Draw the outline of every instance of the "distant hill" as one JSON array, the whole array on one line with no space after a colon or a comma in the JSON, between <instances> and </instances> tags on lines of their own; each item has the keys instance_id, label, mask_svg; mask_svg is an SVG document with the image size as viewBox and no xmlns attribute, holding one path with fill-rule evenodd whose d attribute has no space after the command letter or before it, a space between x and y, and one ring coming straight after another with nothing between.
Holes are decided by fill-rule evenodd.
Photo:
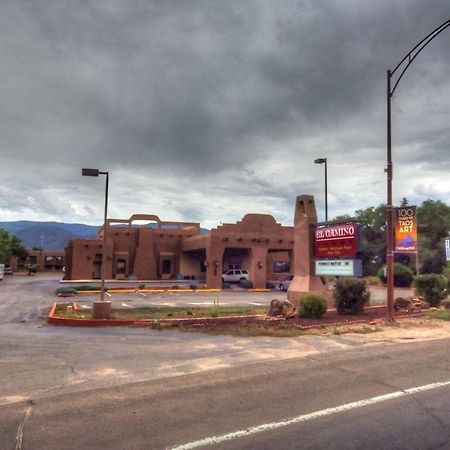
<instances>
[{"instance_id":1,"label":"distant hill","mask_svg":"<svg viewBox=\"0 0 450 450\"><path fill-rule=\"evenodd\" d=\"M72 224L57 222L14 221L16 222L0 222L0 227L19 238L22 242L22 245L27 248L40 247L46 250L63 250L67 244L69 240L80 238L95 238L100 227L82 224Z\"/></svg>"},{"instance_id":2,"label":"distant hill","mask_svg":"<svg viewBox=\"0 0 450 450\"><path fill-rule=\"evenodd\" d=\"M19 238L25 248L39 247L48 250L64 250L69 240L83 238L96 238L99 227L90 225L56 222L19 221L12 222L0 222L0 227ZM202 234L207 233L209 230L202 228L200 230ZM150 222L149 226L153 227L157 225Z\"/></svg>"}]
</instances>

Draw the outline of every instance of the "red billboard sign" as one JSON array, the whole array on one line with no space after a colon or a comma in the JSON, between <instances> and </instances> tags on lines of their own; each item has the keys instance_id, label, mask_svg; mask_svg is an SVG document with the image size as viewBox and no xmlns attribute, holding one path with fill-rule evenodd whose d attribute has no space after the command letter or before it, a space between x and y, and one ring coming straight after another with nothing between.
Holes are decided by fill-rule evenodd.
<instances>
[{"instance_id":1,"label":"red billboard sign","mask_svg":"<svg viewBox=\"0 0 450 450\"><path fill-rule=\"evenodd\" d=\"M327 226L315 229L315 244L314 246L316 258L338 258L342 257L349 258L354 257L359 250L359 224L353 223L349 224L345 224L332 226Z\"/></svg>"}]
</instances>

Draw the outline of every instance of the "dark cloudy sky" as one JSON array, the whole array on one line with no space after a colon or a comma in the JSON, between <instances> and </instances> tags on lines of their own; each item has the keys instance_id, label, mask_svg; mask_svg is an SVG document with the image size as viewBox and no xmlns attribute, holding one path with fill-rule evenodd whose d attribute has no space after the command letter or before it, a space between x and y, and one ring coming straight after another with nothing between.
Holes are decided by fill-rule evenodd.
<instances>
[{"instance_id":1,"label":"dark cloudy sky","mask_svg":"<svg viewBox=\"0 0 450 450\"><path fill-rule=\"evenodd\" d=\"M328 157L329 217L386 202L386 69L393 68L418 41L450 17L449 0L309 0L237 0L174 1L128 0L0 0L0 220L52 220L98 224L102 221L104 178L81 178L81 167L96 167L110 172L110 217L125 218L134 213L152 213L164 220L199 221L205 228L239 220L248 212L268 213L284 224L292 224L295 195L314 194L320 218L323 218L324 169L312 162L319 157ZM429 198L450 202L450 28L446 29L413 63L395 93L393 108L394 203L398 204L405 195L414 204Z\"/></svg>"}]
</instances>

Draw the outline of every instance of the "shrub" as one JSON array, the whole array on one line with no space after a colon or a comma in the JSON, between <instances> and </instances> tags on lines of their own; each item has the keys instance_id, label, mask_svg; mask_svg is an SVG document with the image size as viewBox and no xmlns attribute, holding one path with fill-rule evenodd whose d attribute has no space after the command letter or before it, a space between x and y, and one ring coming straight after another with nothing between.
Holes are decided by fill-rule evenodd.
<instances>
[{"instance_id":1,"label":"shrub","mask_svg":"<svg viewBox=\"0 0 450 450\"><path fill-rule=\"evenodd\" d=\"M34 264L26 264L25 266L25 270L29 273L27 274L30 275L34 274L38 272L38 266Z\"/></svg>"},{"instance_id":2,"label":"shrub","mask_svg":"<svg viewBox=\"0 0 450 450\"><path fill-rule=\"evenodd\" d=\"M145 289L146 288L145 284L139 284L138 289Z\"/></svg>"},{"instance_id":3,"label":"shrub","mask_svg":"<svg viewBox=\"0 0 450 450\"><path fill-rule=\"evenodd\" d=\"M367 275L366 280L369 285L379 285L381 282L381 280L379 276L371 275L373 276L368 276Z\"/></svg>"},{"instance_id":4,"label":"shrub","mask_svg":"<svg viewBox=\"0 0 450 450\"><path fill-rule=\"evenodd\" d=\"M415 277L414 282L414 286L418 295L424 298L425 301L429 303L433 307L439 307L441 300L446 299L447 295L448 279L444 275L438 274L426 274Z\"/></svg>"},{"instance_id":5,"label":"shrub","mask_svg":"<svg viewBox=\"0 0 450 450\"><path fill-rule=\"evenodd\" d=\"M231 288L231 284L227 282L222 282L222 289L229 289Z\"/></svg>"},{"instance_id":6,"label":"shrub","mask_svg":"<svg viewBox=\"0 0 450 450\"><path fill-rule=\"evenodd\" d=\"M407 266L403 264L396 262L394 265L394 287L410 287L412 282L414 278L414 274L412 270ZM384 274L384 268L380 268L377 273L377 277L381 279L385 283L387 282L387 278Z\"/></svg>"},{"instance_id":7,"label":"shrub","mask_svg":"<svg viewBox=\"0 0 450 450\"><path fill-rule=\"evenodd\" d=\"M441 306L443 306L446 310L450 310L450 300L445 299L441 301Z\"/></svg>"},{"instance_id":8,"label":"shrub","mask_svg":"<svg viewBox=\"0 0 450 450\"><path fill-rule=\"evenodd\" d=\"M364 305L370 300L370 292L366 283L363 279L353 278L341 278L336 281L335 289L333 294L335 299L337 310L339 314L350 314L354 315L362 313L364 309Z\"/></svg>"},{"instance_id":9,"label":"shrub","mask_svg":"<svg viewBox=\"0 0 450 450\"><path fill-rule=\"evenodd\" d=\"M190 284L190 289L194 290L198 289L198 288L197 284Z\"/></svg>"},{"instance_id":10,"label":"shrub","mask_svg":"<svg viewBox=\"0 0 450 450\"><path fill-rule=\"evenodd\" d=\"M70 293L77 294L77 290L75 288L71 287L60 287L54 290L56 295L61 294Z\"/></svg>"},{"instance_id":11,"label":"shrub","mask_svg":"<svg viewBox=\"0 0 450 450\"><path fill-rule=\"evenodd\" d=\"M312 319L319 318L323 316L327 310L327 307L325 299L322 296L313 294L307 294L300 300L299 311L299 316L303 318L308 318Z\"/></svg>"},{"instance_id":12,"label":"shrub","mask_svg":"<svg viewBox=\"0 0 450 450\"><path fill-rule=\"evenodd\" d=\"M81 285L79 286L75 286L74 289L76 289L78 291L97 291L101 289L99 286L87 285ZM105 288L105 291L107 291L107 288Z\"/></svg>"},{"instance_id":13,"label":"shrub","mask_svg":"<svg viewBox=\"0 0 450 450\"><path fill-rule=\"evenodd\" d=\"M243 279L245 280L239 280L239 286L243 288L249 289L253 288L253 284L252 281Z\"/></svg>"},{"instance_id":14,"label":"shrub","mask_svg":"<svg viewBox=\"0 0 450 450\"><path fill-rule=\"evenodd\" d=\"M266 281L266 289L275 289L275 284L272 282L268 281L267 283Z\"/></svg>"},{"instance_id":15,"label":"shrub","mask_svg":"<svg viewBox=\"0 0 450 450\"><path fill-rule=\"evenodd\" d=\"M407 266L400 263L394 263L394 286L399 287L410 287L414 277L413 271Z\"/></svg>"}]
</instances>

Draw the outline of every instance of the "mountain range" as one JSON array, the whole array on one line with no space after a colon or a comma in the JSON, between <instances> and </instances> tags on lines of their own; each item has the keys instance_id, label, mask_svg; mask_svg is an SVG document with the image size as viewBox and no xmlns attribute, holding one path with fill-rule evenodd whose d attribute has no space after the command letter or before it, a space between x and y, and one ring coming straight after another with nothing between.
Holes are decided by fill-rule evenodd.
<instances>
[{"instance_id":1,"label":"mountain range","mask_svg":"<svg viewBox=\"0 0 450 450\"><path fill-rule=\"evenodd\" d=\"M36 247L46 250L64 250L69 240L83 238L96 238L99 228L98 226L73 223L53 222L23 221L15 221L13 222L0 222L0 229L4 229L21 240L21 244L26 248L30 249ZM209 230L200 227L201 233L207 233ZM156 224L150 223L150 227L156 226Z\"/></svg>"},{"instance_id":2,"label":"mountain range","mask_svg":"<svg viewBox=\"0 0 450 450\"><path fill-rule=\"evenodd\" d=\"M56 222L17 221L12 222L0 222L0 228L4 229L21 240L22 245L26 248L38 247L47 250L64 250L69 240L80 238L92 238L96 237L99 227L90 225Z\"/></svg>"}]
</instances>

